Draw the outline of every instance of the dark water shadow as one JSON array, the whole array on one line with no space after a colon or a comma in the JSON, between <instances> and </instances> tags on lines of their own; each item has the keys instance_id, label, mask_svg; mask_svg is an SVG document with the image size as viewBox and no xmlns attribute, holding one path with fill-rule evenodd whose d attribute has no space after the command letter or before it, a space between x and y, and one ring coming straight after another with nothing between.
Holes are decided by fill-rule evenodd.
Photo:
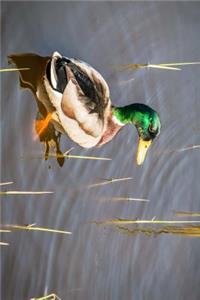
<instances>
[{"instance_id":1,"label":"dark water shadow","mask_svg":"<svg viewBox=\"0 0 200 300\"><path fill-rule=\"evenodd\" d=\"M18 68L28 68L31 70L19 70L19 82L21 88L27 88L32 91L33 94L36 101L38 111L37 111L35 121L44 120L48 112L52 112L54 109L49 100L43 84L43 79L47 64L51 57L42 57L38 55L30 53L24 53L22 54L13 54L8 56L8 60L9 64L13 64ZM63 154L60 148L61 133L57 131L53 123L50 122L45 130L39 135L37 133L37 127L36 130L37 137L40 142L44 143L45 147L44 154L44 158L46 161L49 157L49 152L51 148L55 149L56 153L56 157L58 164L62 167L64 163L65 159L62 155ZM37 94L41 95L39 100ZM45 99L42 103L41 99Z\"/></svg>"}]
</instances>

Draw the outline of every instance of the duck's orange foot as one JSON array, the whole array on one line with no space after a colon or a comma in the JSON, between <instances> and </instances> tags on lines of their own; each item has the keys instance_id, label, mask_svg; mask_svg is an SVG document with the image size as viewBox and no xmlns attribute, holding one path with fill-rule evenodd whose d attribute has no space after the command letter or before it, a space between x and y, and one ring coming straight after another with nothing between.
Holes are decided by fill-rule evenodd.
<instances>
[{"instance_id":1,"label":"duck's orange foot","mask_svg":"<svg viewBox=\"0 0 200 300\"><path fill-rule=\"evenodd\" d=\"M35 128L37 135L34 139L38 138L37 137L37 136L41 137L41 135L45 132L45 128L46 130L49 124L52 119L52 117L53 113L48 113L46 117L44 118L46 119L36 120L35 123Z\"/></svg>"}]
</instances>

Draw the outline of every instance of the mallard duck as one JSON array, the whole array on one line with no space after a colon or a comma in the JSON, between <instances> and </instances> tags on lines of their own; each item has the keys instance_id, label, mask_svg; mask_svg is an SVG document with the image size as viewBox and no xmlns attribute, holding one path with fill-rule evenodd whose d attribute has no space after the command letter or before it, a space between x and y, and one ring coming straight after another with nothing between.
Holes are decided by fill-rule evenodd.
<instances>
[{"instance_id":1,"label":"mallard duck","mask_svg":"<svg viewBox=\"0 0 200 300\"><path fill-rule=\"evenodd\" d=\"M159 135L161 126L160 120L157 112L150 107L144 104L136 103L121 107L117 107L111 104L109 88L106 82L99 72L85 62L75 59L62 56L58 52L54 52L51 57L47 57L42 60L43 64L42 73L40 71L40 81L36 80L36 87L35 92L38 98L44 105L48 113L45 119L41 121L38 132L40 135L49 122L52 122L59 132L65 133L76 143L85 148L99 147L111 141L118 132L127 124L134 124L137 130L139 136L139 140L136 158L137 164L141 165L144 161L148 149L155 137Z\"/></svg>"}]
</instances>

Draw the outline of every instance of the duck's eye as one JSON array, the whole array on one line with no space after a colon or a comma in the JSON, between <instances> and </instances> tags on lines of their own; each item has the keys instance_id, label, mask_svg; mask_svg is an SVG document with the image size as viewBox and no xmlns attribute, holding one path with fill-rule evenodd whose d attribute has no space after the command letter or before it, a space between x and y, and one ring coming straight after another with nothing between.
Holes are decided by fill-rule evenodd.
<instances>
[{"instance_id":1,"label":"duck's eye","mask_svg":"<svg viewBox=\"0 0 200 300\"><path fill-rule=\"evenodd\" d=\"M155 133L156 129L154 128L152 124L150 124L148 130L150 131L148 132Z\"/></svg>"}]
</instances>

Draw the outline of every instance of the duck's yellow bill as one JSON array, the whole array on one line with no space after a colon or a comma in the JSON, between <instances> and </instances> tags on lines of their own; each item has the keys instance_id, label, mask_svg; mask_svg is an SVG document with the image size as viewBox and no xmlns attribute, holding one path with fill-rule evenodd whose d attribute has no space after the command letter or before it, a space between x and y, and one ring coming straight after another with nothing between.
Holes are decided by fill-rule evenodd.
<instances>
[{"instance_id":1,"label":"duck's yellow bill","mask_svg":"<svg viewBox=\"0 0 200 300\"><path fill-rule=\"evenodd\" d=\"M136 161L138 165L144 164L142 163L144 162L146 155L147 151L150 146L152 142L152 140L146 141L145 141L140 138L139 137L138 150L137 148Z\"/></svg>"}]
</instances>

